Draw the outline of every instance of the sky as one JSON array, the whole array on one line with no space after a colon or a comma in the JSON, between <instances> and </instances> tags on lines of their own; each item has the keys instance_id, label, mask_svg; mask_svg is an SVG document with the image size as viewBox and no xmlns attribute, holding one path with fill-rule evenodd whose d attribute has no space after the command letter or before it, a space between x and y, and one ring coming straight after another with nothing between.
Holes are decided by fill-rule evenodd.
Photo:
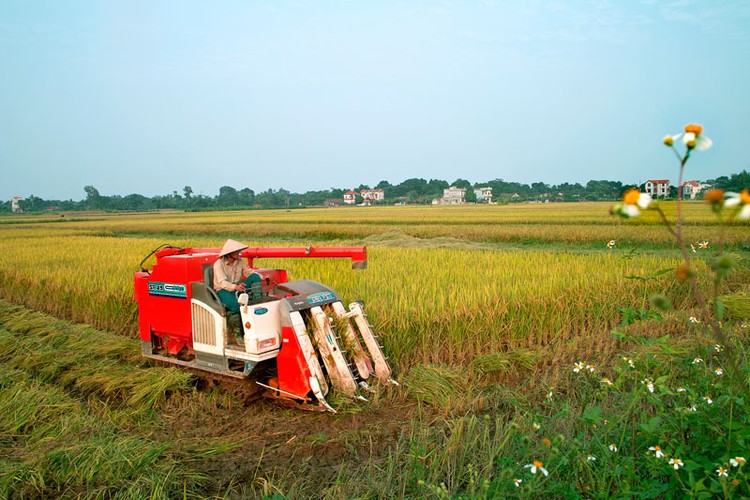
<instances>
[{"instance_id":1,"label":"sky","mask_svg":"<svg viewBox=\"0 0 750 500\"><path fill-rule=\"evenodd\" d=\"M630 184L665 178L676 184L680 165L660 140L691 122L702 124L714 147L690 158L684 178L706 180L750 169L744 150L750 130L750 0L619 0L431 1L421 0L217 1L163 0L1 0L0 5L0 199L32 195L51 200L85 199L84 185L94 185L102 195L166 195L190 185L194 193L214 197L222 186L263 191L282 188L296 192L399 183L410 178L482 181L497 179L528 184L617 180Z\"/></svg>"}]
</instances>

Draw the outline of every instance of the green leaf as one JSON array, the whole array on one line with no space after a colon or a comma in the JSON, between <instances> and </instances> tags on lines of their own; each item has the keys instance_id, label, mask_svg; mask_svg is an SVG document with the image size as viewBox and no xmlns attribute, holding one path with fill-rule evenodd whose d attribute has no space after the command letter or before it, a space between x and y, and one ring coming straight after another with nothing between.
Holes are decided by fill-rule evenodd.
<instances>
[{"instance_id":1,"label":"green leaf","mask_svg":"<svg viewBox=\"0 0 750 500\"><path fill-rule=\"evenodd\" d=\"M602 421L601 414L601 407L597 406L590 406L585 409L583 415L583 419L588 423L597 424Z\"/></svg>"},{"instance_id":2,"label":"green leaf","mask_svg":"<svg viewBox=\"0 0 750 500\"><path fill-rule=\"evenodd\" d=\"M648 422L639 424L639 427L645 432L649 434L654 434L658 432L661 426L662 418L657 416L651 418Z\"/></svg>"}]
</instances>

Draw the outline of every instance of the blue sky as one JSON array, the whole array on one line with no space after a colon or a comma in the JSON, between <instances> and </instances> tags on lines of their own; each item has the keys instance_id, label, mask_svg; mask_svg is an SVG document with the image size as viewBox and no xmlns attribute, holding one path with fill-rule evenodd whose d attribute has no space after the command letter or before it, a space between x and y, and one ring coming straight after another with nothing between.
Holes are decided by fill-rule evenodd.
<instances>
[{"instance_id":1,"label":"blue sky","mask_svg":"<svg viewBox=\"0 0 750 500\"><path fill-rule=\"evenodd\" d=\"M556 0L500 1L86 1L3 0L0 4L0 199L33 194L46 199L84 199L83 185L93 185L104 195L164 195L191 185L194 192L214 196L223 185L260 191L283 188L295 192L376 184L383 179L395 184L412 177L478 182L499 178L508 181L558 183L604 179L635 183L657 178L677 179L677 163L659 140L691 121L701 123L715 146L690 161L686 178L703 180L750 169L744 148L750 128L750 1L588 1Z\"/></svg>"}]
</instances>

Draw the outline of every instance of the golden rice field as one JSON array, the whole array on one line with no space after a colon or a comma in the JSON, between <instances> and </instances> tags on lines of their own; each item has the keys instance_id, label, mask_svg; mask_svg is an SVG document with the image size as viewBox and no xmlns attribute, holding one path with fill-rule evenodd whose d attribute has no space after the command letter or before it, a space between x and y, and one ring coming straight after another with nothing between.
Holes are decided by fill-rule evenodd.
<instances>
[{"instance_id":1,"label":"golden rice field","mask_svg":"<svg viewBox=\"0 0 750 500\"><path fill-rule=\"evenodd\" d=\"M586 465L550 461L555 448L533 439L529 418L548 418L555 445L562 448L564 436L591 436L591 427L578 427L577 415L588 415L588 392L570 382L572 361L587 360L609 371L624 348L635 357L638 352L669 375L677 367L675 355L691 352L687 340L700 338L688 319L696 304L688 289L669 272L681 261L673 240L652 214L628 222L609 216L607 203L445 207L383 207L187 213L102 214L93 212L0 217L0 497L129 498L496 498L517 495L565 498L589 490L590 483L612 494L642 483L637 477L624 484L616 472L591 476ZM362 299L402 385L376 394L365 407L331 396L340 414L305 413L258 401L249 406L229 391L205 391L194 376L177 367L156 366L140 356L132 278L144 256L161 244L219 248L230 237L252 246L368 245L369 269L355 272L346 259L255 260L258 266L287 268L290 279L312 279L335 288L344 299ZM691 254L703 285L710 289L709 269L719 247L734 257L735 269L721 284L728 319L748 318L750 232L747 223L718 224L704 205L688 203L685 207L685 240L697 247ZM649 297L656 293L667 294L682 312L665 313L665 321L646 321L622 328L623 309L650 310ZM541 483L526 473L527 490L517 490L512 480L532 454L542 455L557 482ZM613 328L647 337L646 343L615 341ZM600 403L614 422L623 405ZM653 407L647 404L622 417L626 423ZM598 451L603 471L617 468ZM674 205L664 204L665 214L674 218ZM553 405L543 398L554 385Z\"/></svg>"},{"instance_id":2,"label":"golden rice field","mask_svg":"<svg viewBox=\"0 0 750 500\"><path fill-rule=\"evenodd\" d=\"M652 213L642 219L623 221L609 215L607 203L446 207L383 207L194 213L102 214L73 214L9 217L0 220L0 296L4 299L136 338L136 309L132 299L132 277L141 259L162 242L182 246L221 246L225 238L235 238L253 246L367 244L370 268L363 272L350 270L346 260L314 260L256 261L256 265L287 268L292 279L313 279L332 286L346 299L365 299L370 319L382 335L390 354L404 368L424 361L464 365L479 355L518 348L536 349L545 361L564 361L591 353L606 353L611 342L610 329L618 323L621 307L646 307L648 295L666 289L689 306L686 290L669 275L650 280L627 279L631 276L644 277L678 263L673 241ZM748 224L734 223L720 229L707 207L695 202L684 207L687 241L711 241L698 257L708 257L722 238L725 248L742 253L750 244ZM664 204L664 212L674 214L674 205ZM607 248L608 241L615 240L614 248Z\"/></svg>"}]
</instances>

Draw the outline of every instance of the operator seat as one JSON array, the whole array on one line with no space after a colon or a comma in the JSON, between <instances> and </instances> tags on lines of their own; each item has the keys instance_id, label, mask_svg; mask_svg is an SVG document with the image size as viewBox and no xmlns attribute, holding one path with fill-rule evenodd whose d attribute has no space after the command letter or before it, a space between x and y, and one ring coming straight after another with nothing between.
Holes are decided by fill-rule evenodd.
<instances>
[{"instance_id":1,"label":"operator seat","mask_svg":"<svg viewBox=\"0 0 750 500\"><path fill-rule=\"evenodd\" d=\"M226 318L227 314L226 309L213 288L213 265L207 264L203 266L203 282L197 281L191 282L191 290L193 298L202 302Z\"/></svg>"}]
</instances>

